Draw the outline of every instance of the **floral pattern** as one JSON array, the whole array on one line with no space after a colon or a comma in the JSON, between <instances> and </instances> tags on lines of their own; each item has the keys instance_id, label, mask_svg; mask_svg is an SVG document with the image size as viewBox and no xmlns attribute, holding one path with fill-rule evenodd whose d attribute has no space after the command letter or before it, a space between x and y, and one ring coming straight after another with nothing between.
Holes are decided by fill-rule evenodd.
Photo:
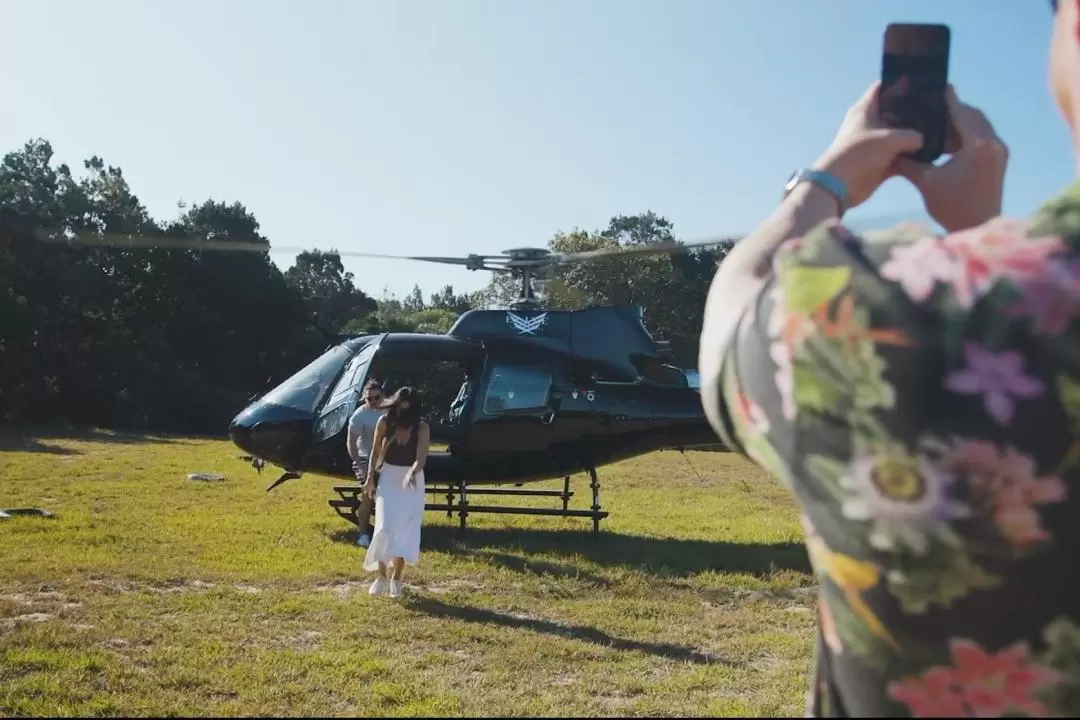
<instances>
[{"instance_id":1,"label":"floral pattern","mask_svg":"<svg viewBox=\"0 0 1080 720\"><path fill-rule=\"evenodd\" d=\"M1061 676L1056 670L1042 665L1030 663L1027 643L1020 642L997 653L988 652L976 642L965 639L953 639L949 643L952 666L931 668L920 676L891 682L888 687L889 696L908 707L914 717L1001 717L1013 711L1031 717L1046 717L1050 711L1036 696L1036 690L1060 682Z\"/></svg>"},{"instance_id":2,"label":"floral pattern","mask_svg":"<svg viewBox=\"0 0 1080 720\"><path fill-rule=\"evenodd\" d=\"M956 472L964 473L973 496L982 500L988 516L992 517L1002 535L1017 548L1026 548L1036 543L1049 540L1050 536L1042 526L1036 505L1061 502L1066 499L1067 487L1058 476L1035 477L1034 460L1010 447L1003 451L990 442L967 440L959 443L953 454L945 460L944 466Z\"/></svg>"},{"instance_id":3,"label":"floral pattern","mask_svg":"<svg viewBox=\"0 0 1080 720\"><path fill-rule=\"evenodd\" d=\"M808 552L819 581L819 644L809 712L821 716L1014 717L1072 716L1080 712L1080 574L1072 568L1080 543L1080 495L1072 488L1080 478L1080 182L1025 223L1002 219L942 238L909 225L873 242L862 241L834 221L783 245L774 256L772 276L725 353L721 401L731 409L728 433L748 456L782 480L800 504Z\"/></svg>"},{"instance_id":4,"label":"floral pattern","mask_svg":"<svg viewBox=\"0 0 1080 720\"><path fill-rule=\"evenodd\" d=\"M951 521L968 516L968 507L952 497L950 493L954 478L947 470L924 456L912 458L902 454L884 452L876 455L863 455L853 458L844 477L840 479L841 487L850 492L840 509L845 518L870 523L869 544L877 550L888 551L904 544L917 555L926 554L930 547L930 536L954 544L958 541L951 529Z\"/></svg>"},{"instance_id":5,"label":"floral pattern","mask_svg":"<svg viewBox=\"0 0 1080 720\"><path fill-rule=\"evenodd\" d=\"M970 343L965 346L965 354L968 365L965 369L950 374L945 380L946 387L954 393L965 394L977 394L983 397L987 414L1001 425L1011 424L1014 414L1014 402L1020 399L1035 397L1045 390L1045 385L1039 379L1025 375L1022 370L1023 358L1018 352L1012 350L998 354L989 351L976 344Z\"/></svg>"},{"instance_id":6,"label":"floral pattern","mask_svg":"<svg viewBox=\"0 0 1080 720\"><path fill-rule=\"evenodd\" d=\"M1012 315L1029 316L1032 320L1034 330L1041 334L1056 334L1064 331L1075 316L1080 316L1080 261L1049 262L1046 273L1023 279L1017 285L1021 297L1007 312Z\"/></svg>"}]
</instances>

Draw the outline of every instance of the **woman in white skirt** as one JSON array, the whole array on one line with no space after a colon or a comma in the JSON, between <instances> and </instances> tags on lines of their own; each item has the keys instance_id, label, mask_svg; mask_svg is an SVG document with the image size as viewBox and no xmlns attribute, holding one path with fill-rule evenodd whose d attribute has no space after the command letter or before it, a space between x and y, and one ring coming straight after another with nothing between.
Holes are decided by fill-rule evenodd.
<instances>
[{"instance_id":1,"label":"woman in white skirt","mask_svg":"<svg viewBox=\"0 0 1080 720\"><path fill-rule=\"evenodd\" d=\"M419 559L421 526L425 509L424 468L429 449L430 433L428 425L421 420L421 407L412 387L402 387L382 405L389 410L376 424L364 493L375 498L375 528L364 560L364 570L379 572L369 591L371 595L382 595L388 591L391 597L401 596L404 565L416 565ZM392 573L387 577L387 565Z\"/></svg>"}]
</instances>

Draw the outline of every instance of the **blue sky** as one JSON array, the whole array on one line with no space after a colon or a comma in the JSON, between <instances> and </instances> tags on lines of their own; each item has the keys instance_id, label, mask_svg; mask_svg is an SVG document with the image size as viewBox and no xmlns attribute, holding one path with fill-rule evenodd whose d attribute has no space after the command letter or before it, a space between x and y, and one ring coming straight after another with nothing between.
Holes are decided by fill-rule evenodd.
<instances>
[{"instance_id":1,"label":"blue sky","mask_svg":"<svg viewBox=\"0 0 1080 720\"><path fill-rule=\"evenodd\" d=\"M120 167L155 217L174 217L177 201L239 200L255 213L271 243L407 254L489 253L526 245L544 246L555 230L603 227L612 215L652 210L671 218L681 239L747 231L772 209L790 172L811 162L826 147L846 109L879 73L881 34L890 21L945 22L953 31L951 77L963 99L983 107L1013 151L1006 189L1006 212L1024 214L1072 180L1075 165L1066 133L1047 91L1046 59L1051 17L1047 2L1024 0L907 0L903 3L860 0L422 0L311 0L300 2L237 0L5 0L1 5L0 150L7 151L38 135L50 139L59 158L75 167L93 153ZM460 290L482 287L488 276L459 269L389 261L347 260L360 288L377 296L384 287L403 295L416 282L428 292L450 281ZM852 216L866 220L921 210L917 195L896 180ZM274 261L287 268L293 257L275 253Z\"/></svg>"}]
</instances>

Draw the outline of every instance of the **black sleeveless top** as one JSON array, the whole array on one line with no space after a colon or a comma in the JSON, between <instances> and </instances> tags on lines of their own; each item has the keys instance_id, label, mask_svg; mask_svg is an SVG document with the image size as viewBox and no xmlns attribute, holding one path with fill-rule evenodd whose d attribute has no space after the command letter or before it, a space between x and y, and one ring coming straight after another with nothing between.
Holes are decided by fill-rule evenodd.
<instances>
[{"instance_id":1,"label":"black sleeveless top","mask_svg":"<svg viewBox=\"0 0 1080 720\"><path fill-rule=\"evenodd\" d=\"M384 464L407 467L412 465L416 460L418 439L418 426L414 426L411 431L408 440L402 444L395 439L396 427L389 427L383 460Z\"/></svg>"}]
</instances>

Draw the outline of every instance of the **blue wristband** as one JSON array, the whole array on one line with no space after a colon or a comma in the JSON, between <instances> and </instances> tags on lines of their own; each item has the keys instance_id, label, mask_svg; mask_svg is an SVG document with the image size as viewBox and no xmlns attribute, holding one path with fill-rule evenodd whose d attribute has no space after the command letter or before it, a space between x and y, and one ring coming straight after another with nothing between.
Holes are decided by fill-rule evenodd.
<instances>
[{"instance_id":1,"label":"blue wristband","mask_svg":"<svg viewBox=\"0 0 1080 720\"><path fill-rule=\"evenodd\" d=\"M834 197L838 204L840 217L845 213L848 203L848 191L845 183L830 173L822 170L803 169L794 173L785 186L784 195L785 199L799 184L806 182L812 183Z\"/></svg>"}]
</instances>

